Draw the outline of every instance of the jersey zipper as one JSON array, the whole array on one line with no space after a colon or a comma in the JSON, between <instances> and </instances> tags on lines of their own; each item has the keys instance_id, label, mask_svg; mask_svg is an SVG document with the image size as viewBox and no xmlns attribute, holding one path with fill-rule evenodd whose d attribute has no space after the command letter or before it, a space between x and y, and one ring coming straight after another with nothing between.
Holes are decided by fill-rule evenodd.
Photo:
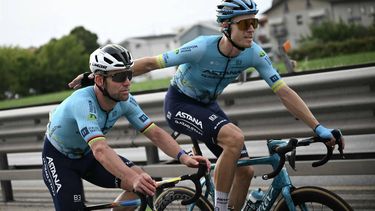
<instances>
[{"instance_id":1,"label":"jersey zipper","mask_svg":"<svg viewBox=\"0 0 375 211\"><path fill-rule=\"evenodd\" d=\"M228 66L229 66L229 61L230 63L231 58L228 58L225 68L224 72L221 78L217 84L212 97L211 100L215 100L216 98L216 93L219 86L222 81L222 79L223 81L226 75Z\"/></svg>"}]
</instances>

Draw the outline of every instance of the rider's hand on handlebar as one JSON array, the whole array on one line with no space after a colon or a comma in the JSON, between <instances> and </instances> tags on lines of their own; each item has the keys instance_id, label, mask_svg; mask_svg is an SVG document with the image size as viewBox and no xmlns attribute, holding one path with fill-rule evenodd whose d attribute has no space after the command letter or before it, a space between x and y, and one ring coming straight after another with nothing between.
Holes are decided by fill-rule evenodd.
<instances>
[{"instance_id":1,"label":"rider's hand on handlebar","mask_svg":"<svg viewBox=\"0 0 375 211\"><path fill-rule=\"evenodd\" d=\"M209 171L211 163L210 162L208 159L202 156L190 156L186 154L180 157L180 162L185 165L189 167L197 168L199 167L199 163L203 162L206 163L207 167L207 171Z\"/></svg>"},{"instance_id":2,"label":"rider's hand on handlebar","mask_svg":"<svg viewBox=\"0 0 375 211\"><path fill-rule=\"evenodd\" d=\"M152 196L155 194L157 185L155 181L146 173L140 173L142 174L137 174L137 175L133 180L132 182L133 186L133 190L134 192L138 192L147 195Z\"/></svg>"},{"instance_id":3,"label":"rider's hand on handlebar","mask_svg":"<svg viewBox=\"0 0 375 211\"><path fill-rule=\"evenodd\" d=\"M315 127L314 131L318 137L323 139L330 140L330 141L325 142L326 145L334 147L335 145L335 139L332 134L333 129L330 129L326 128L320 124Z\"/></svg>"},{"instance_id":4,"label":"rider's hand on handlebar","mask_svg":"<svg viewBox=\"0 0 375 211\"><path fill-rule=\"evenodd\" d=\"M319 125L318 124L314 130L314 131L319 138L328 140L330 141L325 142L325 144L334 148L336 143L336 140L332 133L333 129L330 129L326 128L320 124ZM340 132L341 137L340 137L342 145L342 150L344 149L345 145L343 136L342 136Z\"/></svg>"}]
</instances>

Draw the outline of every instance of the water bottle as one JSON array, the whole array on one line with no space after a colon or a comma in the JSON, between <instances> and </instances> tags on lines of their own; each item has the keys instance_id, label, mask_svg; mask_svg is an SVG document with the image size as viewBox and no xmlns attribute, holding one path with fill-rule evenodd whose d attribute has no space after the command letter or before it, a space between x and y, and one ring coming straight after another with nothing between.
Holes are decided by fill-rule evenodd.
<instances>
[{"instance_id":1,"label":"water bottle","mask_svg":"<svg viewBox=\"0 0 375 211\"><path fill-rule=\"evenodd\" d=\"M252 190L249 195L249 197L245 206L245 211L253 211L257 210L257 209L260 205L262 203L262 199L264 195L264 193L260 188L257 190Z\"/></svg>"}]
</instances>

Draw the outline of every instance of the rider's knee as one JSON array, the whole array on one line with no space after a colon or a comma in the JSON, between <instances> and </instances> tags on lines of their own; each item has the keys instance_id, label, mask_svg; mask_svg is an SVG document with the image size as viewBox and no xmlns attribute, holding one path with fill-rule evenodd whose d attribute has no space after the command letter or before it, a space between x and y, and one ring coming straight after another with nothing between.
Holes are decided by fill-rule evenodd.
<instances>
[{"instance_id":1,"label":"rider's knee","mask_svg":"<svg viewBox=\"0 0 375 211\"><path fill-rule=\"evenodd\" d=\"M254 168L251 166L245 166L241 167L238 167L236 171L236 177L242 180L247 180L251 179L254 175Z\"/></svg>"},{"instance_id":2,"label":"rider's knee","mask_svg":"<svg viewBox=\"0 0 375 211\"><path fill-rule=\"evenodd\" d=\"M243 148L244 142L244 135L241 133L233 131L233 133L229 134L224 137L221 138L221 144L225 151L226 148L227 149L238 151L239 151Z\"/></svg>"}]
</instances>

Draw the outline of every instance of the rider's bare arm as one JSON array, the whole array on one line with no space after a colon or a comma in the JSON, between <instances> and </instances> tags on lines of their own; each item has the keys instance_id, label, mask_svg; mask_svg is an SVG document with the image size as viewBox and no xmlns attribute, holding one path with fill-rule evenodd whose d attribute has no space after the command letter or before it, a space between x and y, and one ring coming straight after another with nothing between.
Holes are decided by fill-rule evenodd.
<instances>
[{"instance_id":1,"label":"rider's bare arm","mask_svg":"<svg viewBox=\"0 0 375 211\"><path fill-rule=\"evenodd\" d=\"M117 154L112 148L108 146L107 141L102 140L89 144L92 150L95 157L103 166L106 169L118 178L122 179L121 180L121 188L123 189L132 191L133 190L148 194L149 195L154 195L156 188L156 183L150 176L145 173L140 174L127 166L120 158Z\"/></svg>"},{"instance_id":2,"label":"rider's bare arm","mask_svg":"<svg viewBox=\"0 0 375 211\"><path fill-rule=\"evenodd\" d=\"M276 94L284 105L288 110L291 113L296 117L301 120L311 128L314 129L319 123L305 103L296 92L286 85L285 85L277 91Z\"/></svg>"},{"instance_id":3,"label":"rider's bare arm","mask_svg":"<svg viewBox=\"0 0 375 211\"><path fill-rule=\"evenodd\" d=\"M145 57L138 59L135 60L132 68L134 72L133 74L136 76L139 75L149 72L156 69L160 69L161 67L158 61L157 56L153 56L155 57Z\"/></svg>"}]
</instances>

